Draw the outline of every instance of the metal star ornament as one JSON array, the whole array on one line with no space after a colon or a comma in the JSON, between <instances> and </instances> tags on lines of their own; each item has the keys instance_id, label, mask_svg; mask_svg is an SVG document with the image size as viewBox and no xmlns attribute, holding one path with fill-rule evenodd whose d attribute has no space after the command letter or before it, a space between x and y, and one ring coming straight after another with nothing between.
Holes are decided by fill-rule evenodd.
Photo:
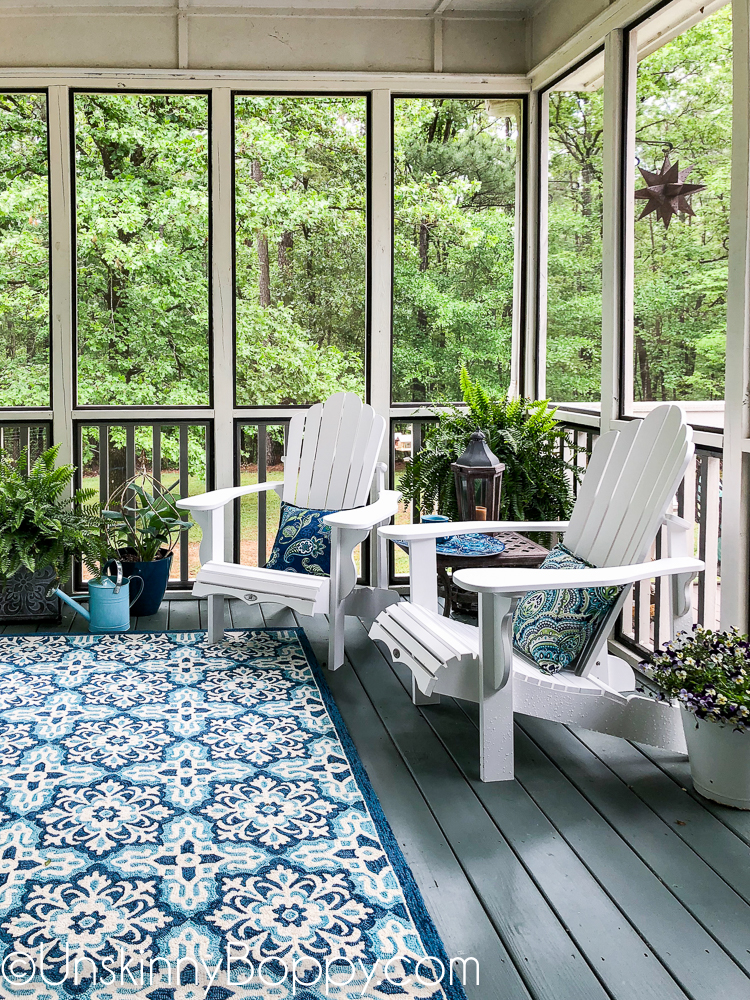
<instances>
[{"instance_id":1,"label":"metal star ornament","mask_svg":"<svg viewBox=\"0 0 750 1000\"><path fill-rule=\"evenodd\" d=\"M692 194L705 189L706 185L685 183L686 179L693 169L692 165L680 172L678 162L671 164L667 152L661 170L657 173L646 170L639 166L639 170L647 186L635 192L635 199L646 200L646 205L638 219L656 211L657 219L662 220L667 230L672 216L679 213L691 216L695 215L688 200Z\"/></svg>"}]
</instances>

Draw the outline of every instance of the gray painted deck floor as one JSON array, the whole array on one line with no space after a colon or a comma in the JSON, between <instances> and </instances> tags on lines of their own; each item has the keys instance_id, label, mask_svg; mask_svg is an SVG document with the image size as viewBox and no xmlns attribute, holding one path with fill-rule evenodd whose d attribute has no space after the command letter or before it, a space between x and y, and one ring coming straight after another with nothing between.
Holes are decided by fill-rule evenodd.
<instances>
[{"instance_id":1,"label":"gray painted deck floor","mask_svg":"<svg viewBox=\"0 0 750 1000\"><path fill-rule=\"evenodd\" d=\"M476 956L480 969L480 986L467 985L469 1000L717 1000L750 999L750 814L708 804L693 794L686 759L612 738L524 717L516 728L516 781L483 786L477 779L478 736L474 707L448 699L439 707L414 708L406 690L406 678L393 669L367 637L366 625L355 619L347 619L347 665L326 678L450 956ZM166 601L155 617L133 621L139 630L187 630L206 626L204 602ZM262 609L235 605L227 608L227 623L239 628L296 625L294 614L269 605ZM302 618L302 623L321 663L325 660L326 621ZM86 624L67 609L59 631L82 631ZM35 631L21 626L6 631Z\"/></svg>"}]
</instances>

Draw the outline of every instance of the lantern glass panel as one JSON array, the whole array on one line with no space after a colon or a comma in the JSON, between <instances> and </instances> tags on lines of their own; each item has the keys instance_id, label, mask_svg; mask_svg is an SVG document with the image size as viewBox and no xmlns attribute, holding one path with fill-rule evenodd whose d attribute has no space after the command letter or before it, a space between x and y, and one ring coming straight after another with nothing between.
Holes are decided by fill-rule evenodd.
<instances>
[{"instance_id":1,"label":"lantern glass panel","mask_svg":"<svg viewBox=\"0 0 750 1000\"><path fill-rule=\"evenodd\" d=\"M487 506L486 500L487 494L487 480L483 477L474 479L474 487L475 507L480 506L486 508Z\"/></svg>"}]
</instances>

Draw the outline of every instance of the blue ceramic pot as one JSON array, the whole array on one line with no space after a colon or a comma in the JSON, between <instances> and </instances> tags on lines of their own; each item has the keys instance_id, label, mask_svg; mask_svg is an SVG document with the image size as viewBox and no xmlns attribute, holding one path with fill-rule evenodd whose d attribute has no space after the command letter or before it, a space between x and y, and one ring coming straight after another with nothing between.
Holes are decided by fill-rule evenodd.
<instances>
[{"instance_id":1,"label":"blue ceramic pot","mask_svg":"<svg viewBox=\"0 0 750 1000\"><path fill-rule=\"evenodd\" d=\"M143 581L143 591L132 606L131 614L137 617L153 615L158 611L166 590L173 559L173 553L169 553L168 557L149 562L136 562L126 561L122 562L124 577L140 577ZM127 555L127 551L123 550L120 555Z\"/></svg>"}]
</instances>

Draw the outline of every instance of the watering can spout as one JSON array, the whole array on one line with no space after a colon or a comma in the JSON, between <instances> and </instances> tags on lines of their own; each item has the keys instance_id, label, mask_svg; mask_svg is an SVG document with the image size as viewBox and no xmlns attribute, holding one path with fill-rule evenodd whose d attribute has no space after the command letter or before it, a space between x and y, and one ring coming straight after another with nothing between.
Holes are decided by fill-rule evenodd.
<instances>
[{"instance_id":1,"label":"watering can spout","mask_svg":"<svg viewBox=\"0 0 750 1000\"><path fill-rule=\"evenodd\" d=\"M85 620L90 622L91 617L88 611L80 604L71 597L58 588L55 590L55 594L62 600L85 618Z\"/></svg>"}]
</instances>

